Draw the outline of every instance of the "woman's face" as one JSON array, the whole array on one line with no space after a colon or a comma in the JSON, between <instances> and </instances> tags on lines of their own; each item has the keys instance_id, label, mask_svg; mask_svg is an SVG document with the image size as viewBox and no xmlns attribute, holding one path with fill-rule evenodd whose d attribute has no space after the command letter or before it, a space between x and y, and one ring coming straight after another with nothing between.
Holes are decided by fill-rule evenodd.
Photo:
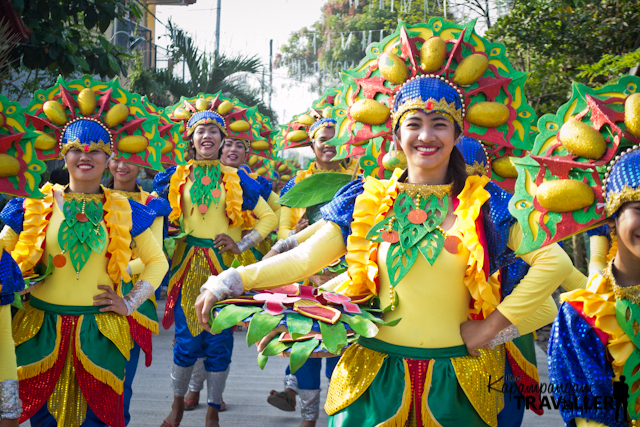
<instances>
[{"instance_id":1,"label":"woman's face","mask_svg":"<svg viewBox=\"0 0 640 427\"><path fill-rule=\"evenodd\" d=\"M71 181L81 181L87 183L99 183L106 167L107 155L103 150L95 150L87 152L78 148L72 148L67 153L65 157Z\"/></svg>"},{"instance_id":2,"label":"woman's face","mask_svg":"<svg viewBox=\"0 0 640 427\"><path fill-rule=\"evenodd\" d=\"M125 189L133 186L135 189L135 181L138 175L140 168L137 166L121 161L110 160L109 165L109 169L114 178L114 187L117 189Z\"/></svg>"},{"instance_id":3,"label":"woman's face","mask_svg":"<svg viewBox=\"0 0 640 427\"><path fill-rule=\"evenodd\" d=\"M446 117L437 113L426 114L419 111L407 113L399 129L400 145L406 156L408 168L429 169L444 169L448 167L450 155L455 145L455 125Z\"/></svg>"},{"instance_id":4,"label":"woman's face","mask_svg":"<svg viewBox=\"0 0 640 427\"><path fill-rule=\"evenodd\" d=\"M223 143L222 150L221 161L224 165L232 167L237 168L245 162L246 158L246 148L244 143L240 140L236 139L226 138Z\"/></svg>"},{"instance_id":5,"label":"woman's face","mask_svg":"<svg viewBox=\"0 0 640 427\"><path fill-rule=\"evenodd\" d=\"M640 202L627 202L618 210L618 215L615 221L616 232L618 240L618 251L623 250L636 258L637 262L640 262Z\"/></svg>"},{"instance_id":6,"label":"woman's face","mask_svg":"<svg viewBox=\"0 0 640 427\"><path fill-rule=\"evenodd\" d=\"M198 125L195 130L192 137L196 153L196 157L203 160L216 159L218 154L222 139L222 135L218 126L212 123Z\"/></svg>"},{"instance_id":7,"label":"woman's face","mask_svg":"<svg viewBox=\"0 0 640 427\"><path fill-rule=\"evenodd\" d=\"M331 162L334 157L336 156L337 152L336 146L324 144L335 136L335 128L329 127L324 127L317 132L315 138L313 145L313 149L316 156L316 159L322 162L327 163Z\"/></svg>"}]
</instances>

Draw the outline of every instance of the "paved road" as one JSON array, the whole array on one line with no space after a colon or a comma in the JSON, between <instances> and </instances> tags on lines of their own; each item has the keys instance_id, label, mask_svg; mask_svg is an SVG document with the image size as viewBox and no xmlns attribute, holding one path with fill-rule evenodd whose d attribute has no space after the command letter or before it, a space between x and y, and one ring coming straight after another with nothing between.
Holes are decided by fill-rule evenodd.
<instances>
[{"instance_id":1,"label":"paved road","mask_svg":"<svg viewBox=\"0 0 640 427\"><path fill-rule=\"evenodd\" d=\"M266 397L271 389L281 390L283 376L288 360L284 358L271 358L262 372L257 365L255 347L247 348L245 339L247 330L235 333L234 355L224 397L228 410L221 414L221 426L226 427L246 426L267 427L294 427L300 424L299 412L283 412L266 403ZM173 330L166 331L161 328L159 336L154 338L154 358L152 367L144 368L144 358L141 357L138 372L134 382L134 393L132 403L130 427L159 427L169 410L172 399L170 376L172 360L172 350ZM540 417L527 410L523 427L559 427L564 425L558 411L548 411ZM202 404L193 411L186 413L180 427L200 427L204 425L206 405ZM538 361L541 382L547 381L547 371L543 352L538 349ZM327 426L327 414L321 411L318 427ZM326 399L327 380L323 377L322 390L322 403ZM165 304L159 303L159 316ZM203 391L201 402L206 400L206 392Z\"/></svg>"}]
</instances>

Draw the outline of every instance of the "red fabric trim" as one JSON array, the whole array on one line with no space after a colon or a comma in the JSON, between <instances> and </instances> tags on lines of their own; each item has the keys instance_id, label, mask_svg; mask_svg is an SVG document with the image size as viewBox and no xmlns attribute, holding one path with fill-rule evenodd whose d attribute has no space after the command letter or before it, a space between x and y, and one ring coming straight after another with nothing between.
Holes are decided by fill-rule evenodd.
<instances>
[{"instance_id":1,"label":"red fabric trim","mask_svg":"<svg viewBox=\"0 0 640 427\"><path fill-rule=\"evenodd\" d=\"M179 296L183 281L188 269L185 269L183 275L178 282L174 284L167 296L165 311L163 316L162 323L164 329L169 329L173 325L174 321L174 315L175 307L177 300ZM186 262L190 263L191 259Z\"/></svg>"},{"instance_id":2,"label":"red fabric trim","mask_svg":"<svg viewBox=\"0 0 640 427\"><path fill-rule=\"evenodd\" d=\"M141 348L145 354L145 366L148 367L152 364L152 332L148 329L143 326L139 323L131 316L127 316L127 320L129 324L130 330L131 335L134 340Z\"/></svg>"},{"instance_id":3,"label":"red fabric trim","mask_svg":"<svg viewBox=\"0 0 640 427\"><path fill-rule=\"evenodd\" d=\"M84 369L75 352L73 354L75 371L76 377L83 395L89 406L99 419L111 427L125 427L124 416L124 404L123 395L117 393L108 385L100 381ZM75 347L75 333L72 339Z\"/></svg>"},{"instance_id":4,"label":"red fabric trim","mask_svg":"<svg viewBox=\"0 0 640 427\"><path fill-rule=\"evenodd\" d=\"M524 370L522 370L516 361L511 356L507 350L506 352L507 358L515 378L520 379L516 381L518 388L526 399L528 396L532 396L535 400L533 405L529 407L532 411L538 415L543 415L544 410L541 406L541 398L539 388L539 383L534 379L527 375ZM528 390L533 390L531 389L538 390L537 392L528 392Z\"/></svg>"},{"instance_id":5,"label":"red fabric trim","mask_svg":"<svg viewBox=\"0 0 640 427\"><path fill-rule=\"evenodd\" d=\"M22 423L34 416L41 407L46 404L49 397L52 393L62 371L67 353L69 349L71 335L73 327L73 316L61 316L61 339L57 361L52 368L34 377L19 382L19 396L22 401L22 406L23 412L18 423Z\"/></svg>"},{"instance_id":6,"label":"red fabric trim","mask_svg":"<svg viewBox=\"0 0 640 427\"><path fill-rule=\"evenodd\" d=\"M412 402L413 410L415 410L416 415L417 427L423 427L422 418L422 399L425 389L425 385L426 377L431 360L418 360L405 358L409 371L411 383Z\"/></svg>"},{"instance_id":7,"label":"red fabric trim","mask_svg":"<svg viewBox=\"0 0 640 427\"><path fill-rule=\"evenodd\" d=\"M570 305L574 308L579 316L591 327L606 348L609 340L609 335L605 332L595 326L595 317L590 317L585 314L583 310L583 302L579 301L568 301Z\"/></svg>"}]
</instances>

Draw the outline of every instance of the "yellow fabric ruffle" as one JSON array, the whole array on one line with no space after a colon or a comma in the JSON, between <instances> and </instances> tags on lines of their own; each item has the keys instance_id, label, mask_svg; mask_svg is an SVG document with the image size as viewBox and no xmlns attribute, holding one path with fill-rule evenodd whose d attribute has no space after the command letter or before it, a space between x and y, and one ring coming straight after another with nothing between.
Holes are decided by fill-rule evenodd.
<instances>
[{"instance_id":1,"label":"yellow fabric ruffle","mask_svg":"<svg viewBox=\"0 0 640 427\"><path fill-rule=\"evenodd\" d=\"M397 181L401 173L400 169L396 170L389 181L385 182L369 177L365 180L363 193L356 198L354 209L352 226L352 233L347 240L347 251L346 258L348 265L349 280L335 290L349 296L372 294L377 296L378 292L375 280L378 274L377 255L378 243L369 241L366 236L373 225L382 220L392 207L397 194Z\"/></svg>"},{"instance_id":2,"label":"yellow fabric ruffle","mask_svg":"<svg viewBox=\"0 0 640 427\"><path fill-rule=\"evenodd\" d=\"M631 340L624 332L618 323L616 316L616 301L614 292L610 291L607 280L599 273L592 276L586 289L561 294L560 301L571 301L582 302L585 315L595 319L595 327L610 335L607 347L613 359L612 366L617 378L622 374L625 363L636 347Z\"/></svg>"},{"instance_id":3,"label":"yellow fabric ruffle","mask_svg":"<svg viewBox=\"0 0 640 427\"><path fill-rule=\"evenodd\" d=\"M367 348L357 344L350 345L340 359L333 372L329 387L325 408L327 414L332 415L347 407L357 400L369 387L377 375L387 355ZM409 369L405 369L407 373Z\"/></svg>"},{"instance_id":4,"label":"yellow fabric ruffle","mask_svg":"<svg viewBox=\"0 0 640 427\"><path fill-rule=\"evenodd\" d=\"M182 214L181 199L182 193L181 193L183 184L184 185L190 174L190 167L192 163L190 160L188 165L178 165L170 180L169 192L168 193L168 200L173 211L169 215L169 221L179 219Z\"/></svg>"},{"instance_id":5,"label":"yellow fabric ruffle","mask_svg":"<svg viewBox=\"0 0 640 427\"><path fill-rule=\"evenodd\" d=\"M105 201L103 208L106 213L104 217L105 224L109 233L109 244L107 250L110 256L107 266L107 272L114 283L120 283L121 280L126 281L131 280L130 276L126 270L132 255L131 245L132 213L131 207L127 198L108 189L103 187L105 195Z\"/></svg>"},{"instance_id":6,"label":"yellow fabric ruffle","mask_svg":"<svg viewBox=\"0 0 640 427\"><path fill-rule=\"evenodd\" d=\"M34 309L27 300L24 304L25 310L18 310L12 321L12 335L16 347L34 337L41 329L44 319L45 311Z\"/></svg>"},{"instance_id":7,"label":"yellow fabric ruffle","mask_svg":"<svg viewBox=\"0 0 640 427\"><path fill-rule=\"evenodd\" d=\"M254 227L257 220L248 212L242 212L243 192L240 183L240 179L235 168L230 167L220 164L225 191L226 214L230 221L230 228L242 227L245 223L248 229ZM169 189L168 198L172 211L169 216L169 220L178 220L182 214L181 200L183 187L190 175L193 162L190 160L188 165L179 165L171 178Z\"/></svg>"},{"instance_id":8,"label":"yellow fabric ruffle","mask_svg":"<svg viewBox=\"0 0 640 427\"><path fill-rule=\"evenodd\" d=\"M14 249L11 254L23 273L30 271L40 260L44 251L43 245L45 240L47 227L52 210L52 206L54 202L53 190L62 189L60 185L54 185L47 183L41 188L41 192L45 195L43 199L36 199L26 198L23 203L24 213L23 229Z\"/></svg>"},{"instance_id":9,"label":"yellow fabric ruffle","mask_svg":"<svg viewBox=\"0 0 640 427\"><path fill-rule=\"evenodd\" d=\"M500 301L500 283L493 275L487 281L483 268L486 261L483 247L479 240L475 222L479 215L483 204L490 198L490 194L483 188L489 182L489 178L485 176L469 176L462 191L458 196L459 205L454 213L457 217L458 227L462 235L462 243L470 252L464 283L474 300L474 307L469 309L471 314L482 313L483 319L494 311Z\"/></svg>"},{"instance_id":10,"label":"yellow fabric ruffle","mask_svg":"<svg viewBox=\"0 0 640 427\"><path fill-rule=\"evenodd\" d=\"M61 332L62 320L59 315L56 322L56 339L54 348L52 352L44 358L39 361L27 365L19 366L18 369L18 378L20 381L32 378L51 369L56 363L58 359L58 354L60 350L61 340L62 336ZM25 317L22 321L29 322L29 317ZM14 326L16 321L14 317Z\"/></svg>"},{"instance_id":11,"label":"yellow fabric ruffle","mask_svg":"<svg viewBox=\"0 0 640 427\"><path fill-rule=\"evenodd\" d=\"M103 313L95 314L95 321L101 333L113 343L128 361L130 357L130 352L134 345L134 343L130 333L129 325L125 316L112 312L105 312Z\"/></svg>"},{"instance_id":12,"label":"yellow fabric ruffle","mask_svg":"<svg viewBox=\"0 0 640 427\"><path fill-rule=\"evenodd\" d=\"M491 350L480 349L481 357L470 356L456 357L450 359L460 386L476 411L483 421L493 427L498 425L497 416L504 406L504 393L487 393L487 384L494 384L489 380L501 378L495 383L496 389L502 389L505 363L505 355L504 346L500 345Z\"/></svg>"},{"instance_id":13,"label":"yellow fabric ruffle","mask_svg":"<svg viewBox=\"0 0 640 427\"><path fill-rule=\"evenodd\" d=\"M527 360L522 354L520 350L512 341L505 342L505 349L518 365L525 373L527 376L533 379L537 382L539 382L539 375L537 367L532 363Z\"/></svg>"},{"instance_id":14,"label":"yellow fabric ruffle","mask_svg":"<svg viewBox=\"0 0 640 427\"><path fill-rule=\"evenodd\" d=\"M91 374L94 378L111 387L117 394L122 395L124 381L120 379L111 372L101 367L94 364L84 353L81 348L81 343L80 332L82 328L82 322L85 316L79 316L78 322L76 326L75 335L75 346L76 356L86 371ZM128 324L125 320L126 327L127 325L126 333L129 334ZM101 332L110 339L105 333L99 326ZM95 315L96 321L98 323L98 315ZM129 358L129 354L127 353L126 357Z\"/></svg>"}]
</instances>

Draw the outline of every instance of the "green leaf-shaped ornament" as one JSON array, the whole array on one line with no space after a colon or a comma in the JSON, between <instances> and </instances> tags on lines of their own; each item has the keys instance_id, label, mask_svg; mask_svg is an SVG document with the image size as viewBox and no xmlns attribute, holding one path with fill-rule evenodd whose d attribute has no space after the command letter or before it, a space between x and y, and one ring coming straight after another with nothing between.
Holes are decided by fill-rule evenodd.
<instances>
[{"instance_id":1,"label":"green leaf-shaped ornament","mask_svg":"<svg viewBox=\"0 0 640 427\"><path fill-rule=\"evenodd\" d=\"M288 313L286 319L288 330L290 334L293 339L297 339L302 336L309 334L311 331L313 323L312 319L302 315L298 313Z\"/></svg>"},{"instance_id":2,"label":"green leaf-shaped ornament","mask_svg":"<svg viewBox=\"0 0 640 427\"><path fill-rule=\"evenodd\" d=\"M340 320L349 325L353 331L366 338L372 338L376 336L379 330L378 329L374 322L362 316L358 315L351 316L346 314L342 314Z\"/></svg>"},{"instance_id":3,"label":"green leaf-shaped ornament","mask_svg":"<svg viewBox=\"0 0 640 427\"><path fill-rule=\"evenodd\" d=\"M346 330L341 321L333 325L323 322L319 322L321 332L323 341L329 351L334 354L339 354L343 347L347 345L347 335Z\"/></svg>"},{"instance_id":4,"label":"green leaf-shaped ornament","mask_svg":"<svg viewBox=\"0 0 640 427\"><path fill-rule=\"evenodd\" d=\"M254 315L250 322L246 338L248 347L254 344L263 338L277 326L284 316L283 314L273 316L265 312L261 313L258 313Z\"/></svg>"},{"instance_id":5,"label":"green leaf-shaped ornament","mask_svg":"<svg viewBox=\"0 0 640 427\"><path fill-rule=\"evenodd\" d=\"M283 196L276 201L283 206L299 208L305 208L327 202L331 201L336 193L340 189L351 181L351 175L342 173L332 172L325 172L312 175L299 182L294 186Z\"/></svg>"},{"instance_id":6,"label":"green leaf-shaped ornament","mask_svg":"<svg viewBox=\"0 0 640 427\"><path fill-rule=\"evenodd\" d=\"M209 319L209 323L211 327L211 332L215 334L222 332L223 330L234 326L239 322L245 319L255 313L262 311L262 307L250 306L226 305L214 318L214 312L216 307L212 308L211 315Z\"/></svg>"},{"instance_id":7,"label":"green leaf-shaped ornament","mask_svg":"<svg viewBox=\"0 0 640 427\"><path fill-rule=\"evenodd\" d=\"M289 363L291 373L293 374L305 363L309 356L318 345L320 342L317 338L313 338L305 341L295 342L291 348L290 359Z\"/></svg>"},{"instance_id":8,"label":"green leaf-shaped ornament","mask_svg":"<svg viewBox=\"0 0 640 427\"><path fill-rule=\"evenodd\" d=\"M280 354L292 346L293 344L292 342L286 343L280 342L278 336L275 336L265 348L262 353L263 355L268 357L272 356L276 356Z\"/></svg>"}]
</instances>

